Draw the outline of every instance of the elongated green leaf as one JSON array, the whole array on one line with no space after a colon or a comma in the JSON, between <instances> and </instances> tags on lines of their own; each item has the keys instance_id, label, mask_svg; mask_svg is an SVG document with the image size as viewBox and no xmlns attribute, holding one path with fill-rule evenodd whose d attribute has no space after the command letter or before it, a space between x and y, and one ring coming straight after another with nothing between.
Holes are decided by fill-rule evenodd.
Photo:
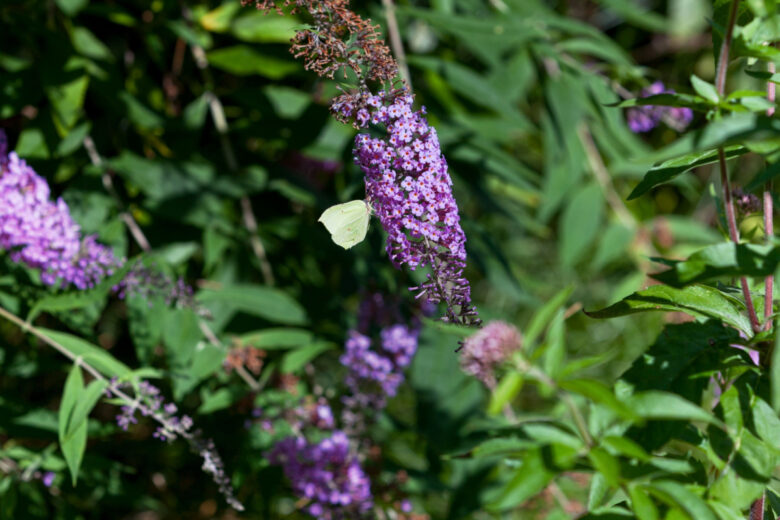
<instances>
[{"instance_id":1,"label":"elongated green leaf","mask_svg":"<svg viewBox=\"0 0 780 520\"><path fill-rule=\"evenodd\" d=\"M58 434L61 450L71 475L72 483L76 485L79 470L86 446L87 435L86 420L76 428L71 428L74 416L74 412L84 392L84 384L79 364L74 364L66 381L60 406L58 421Z\"/></svg>"},{"instance_id":2,"label":"elongated green leaf","mask_svg":"<svg viewBox=\"0 0 780 520\"><path fill-rule=\"evenodd\" d=\"M718 158L717 150L708 150L701 152L696 152L665 161L649 170L645 175L641 182L636 186L628 197L628 200L636 199L650 190L655 187L669 182L678 176L696 167L717 162ZM727 159L745 154L748 150L742 146L738 145L729 147L723 150Z\"/></svg>"},{"instance_id":3,"label":"elongated green leaf","mask_svg":"<svg viewBox=\"0 0 780 520\"><path fill-rule=\"evenodd\" d=\"M649 391L636 394L628 398L626 402L633 412L646 419L685 420L691 420L702 421L718 425L722 424L715 416L696 405L675 394L658 391Z\"/></svg>"},{"instance_id":4,"label":"elongated green leaf","mask_svg":"<svg viewBox=\"0 0 780 520\"><path fill-rule=\"evenodd\" d=\"M537 310L530 320L524 331L524 343L527 348L532 348L537 339L549 324L559 308L565 304L574 289L572 285L560 291Z\"/></svg>"},{"instance_id":5,"label":"elongated green leaf","mask_svg":"<svg viewBox=\"0 0 780 520\"><path fill-rule=\"evenodd\" d=\"M695 75L691 75L691 82L694 89L698 95L714 104L719 102L720 97L714 85L703 80Z\"/></svg>"},{"instance_id":6,"label":"elongated green leaf","mask_svg":"<svg viewBox=\"0 0 780 520\"><path fill-rule=\"evenodd\" d=\"M619 487L621 478L620 471L620 465L617 459L611 455L605 450L601 448L594 448L588 453L588 457L596 470L603 476L608 484L613 487Z\"/></svg>"},{"instance_id":7,"label":"elongated green leaf","mask_svg":"<svg viewBox=\"0 0 780 520\"><path fill-rule=\"evenodd\" d=\"M541 451L537 449L527 452L524 456L520 467L513 478L500 490L497 497L487 504L488 510L499 511L513 508L523 503L529 498L540 492L549 482L554 475L545 465Z\"/></svg>"},{"instance_id":8,"label":"elongated green leaf","mask_svg":"<svg viewBox=\"0 0 780 520\"><path fill-rule=\"evenodd\" d=\"M278 58L263 54L248 45L237 45L210 51L207 56L210 64L215 67L239 76L258 75L274 80L280 79L299 70L300 66L295 62Z\"/></svg>"},{"instance_id":9,"label":"elongated green leaf","mask_svg":"<svg viewBox=\"0 0 780 520\"><path fill-rule=\"evenodd\" d=\"M702 249L691 255L687 260L679 261L659 260L672 268L653 275L654 278L668 285L679 287L695 283L710 281L721 278L731 278L741 276L751 276L762 277L773 273L780 263L780 247L768 245L740 244L735 244L731 242L726 242Z\"/></svg>"},{"instance_id":10,"label":"elongated green leaf","mask_svg":"<svg viewBox=\"0 0 780 520\"><path fill-rule=\"evenodd\" d=\"M261 317L273 322L297 325L305 324L307 320L305 312L302 306L286 293L277 289L257 285L243 284L226 286L218 290L203 290L198 295L198 300L204 303L217 302L227 305L237 310Z\"/></svg>"},{"instance_id":11,"label":"elongated green leaf","mask_svg":"<svg viewBox=\"0 0 780 520\"><path fill-rule=\"evenodd\" d=\"M655 285L631 295L607 308L591 312L585 312L588 316L599 319L610 318L648 311L682 311L697 317L709 317L719 319L737 328L748 335L752 335L752 329L748 318L743 313L743 309L737 305L734 301L715 288L701 285L693 285L680 289L662 285Z\"/></svg>"},{"instance_id":12,"label":"elongated green leaf","mask_svg":"<svg viewBox=\"0 0 780 520\"><path fill-rule=\"evenodd\" d=\"M298 348L286 354L282 360L281 371L284 373L294 373L300 370L307 364L323 352L334 348L334 345L328 342L316 342L306 346Z\"/></svg>"},{"instance_id":13,"label":"elongated green leaf","mask_svg":"<svg viewBox=\"0 0 780 520\"><path fill-rule=\"evenodd\" d=\"M631 505L639 520L658 520L658 510L645 490L640 486L631 486L629 489L629 495L631 499Z\"/></svg>"},{"instance_id":14,"label":"elongated green leaf","mask_svg":"<svg viewBox=\"0 0 780 520\"><path fill-rule=\"evenodd\" d=\"M523 377L521 373L517 372L510 372L503 377L491 395L488 411L489 415L497 415L501 413L506 405L511 403L519 393L523 386Z\"/></svg>"},{"instance_id":15,"label":"elongated green leaf","mask_svg":"<svg viewBox=\"0 0 780 520\"><path fill-rule=\"evenodd\" d=\"M86 362L95 368L108 378L116 377L121 379L130 375L131 371L129 367L123 363L117 360L106 351L90 343L70 334L64 333L43 328L37 329L46 336L60 345L70 352L76 357L81 357Z\"/></svg>"},{"instance_id":16,"label":"elongated green leaf","mask_svg":"<svg viewBox=\"0 0 780 520\"><path fill-rule=\"evenodd\" d=\"M618 399L610 387L598 381L585 379L578 379L574 380L568 380L559 382L559 386L566 391L584 396L590 400L603 405L622 417L629 420L639 420L640 416Z\"/></svg>"},{"instance_id":17,"label":"elongated green leaf","mask_svg":"<svg viewBox=\"0 0 780 520\"><path fill-rule=\"evenodd\" d=\"M717 520L716 516L709 508L704 500L680 483L672 481L654 481L646 487L650 492L668 502L678 505L694 519L699 520Z\"/></svg>"}]
</instances>

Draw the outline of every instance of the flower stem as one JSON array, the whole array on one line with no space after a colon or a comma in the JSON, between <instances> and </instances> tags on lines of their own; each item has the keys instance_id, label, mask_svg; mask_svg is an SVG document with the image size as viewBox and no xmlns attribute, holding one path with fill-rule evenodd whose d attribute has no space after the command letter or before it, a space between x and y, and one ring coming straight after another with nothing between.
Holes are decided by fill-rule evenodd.
<instances>
[{"instance_id":1,"label":"flower stem","mask_svg":"<svg viewBox=\"0 0 780 520\"><path fill-rule=\"evenodd\" d=\"M724 94L730 50L738 8L739 0L733 0L730 9L726 31L721 47L716 70L716 80L715 84L718 94L722 96ZM739 233L737 227L734 207L726 162L725 153L722 147L718 147L718 159L720 171L720 177L723 195L723 199L728 227L729 237L733 243L739 244ZM746 277L741 277L740 281L744 299L753 331L758 333L761 329Z\"/></svg>"},{"instance_id":2,"label":"flower stem","mask_svg":"<svg viewBox=\"0 0 780 520\"><path fill-rule=\"evenodd\" d=\"M773 222L773 212L772 181L768 180L764 186L763 197L764 231L767 244L772 241L774 235ZM765 279L764 328L769 331L772 326L771 316L773 311L773 285L774 279L772 275L768 275ZM774 105L776 98L776 84L770 81L767 84L767 99ZM774 62L768 64L768 69L771 75L777 70ZM773 116L775 111L774 107L770 107L767 111L767 116Z\"/></svg>"}]
</instances>

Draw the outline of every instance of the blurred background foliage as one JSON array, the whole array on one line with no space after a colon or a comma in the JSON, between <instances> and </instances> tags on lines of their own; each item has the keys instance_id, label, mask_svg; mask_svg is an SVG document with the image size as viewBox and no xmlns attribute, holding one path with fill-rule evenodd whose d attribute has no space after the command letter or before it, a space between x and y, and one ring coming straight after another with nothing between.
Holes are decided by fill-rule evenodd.
<instances>
[{"instance_id":1,"label":"blurred background foliage","mask_svg":"<svg viewBox=\"0 0 780 520\"><path fill-rule=\"evenodd\" d=\"M423 274L394 271L384 253L381 229L373 222L367 241L346 252L335 246L316 218L330 205L362 196L362 175L350 160L354 130L330 118L327 107L336 83L316 78L288 53L289 39L304 20L261 13L236 1L175 1L3 0L0 6L0 126L8 133L12 148L50 182L53 192L66 200L82 228L127 257L143 253L124 224L127 213L140 224L156 264L196 286L198 300L210 311L209 326L227 345L252 337L268 352L260 379L266 400L285 389L304 394L318 391L329 397L340 379L338 356L361 297L375 290L409 300L408 290ZM609 383L657 336L665 318L658 313L606 321L592 321L578 310L602 307L646 285L649 255L679 256L720 240L708 166L630 203L625 199L653 162L649 152L676 139L676 130L663 126L641 137L628 131L622 110L608 106L659 79L680 92L691 92L686 78L693 72L707 81L714 76L706 0L432 0L399 0L396 9L417 103L426 105L450 166L470 254L468 274L482 319L502 319L523 326L545 300L570 287L565 346L570 357L604 354L590 372ZM19 466L57 472L51 489L12 472L0 477L0 516L8 518L233 518L183 442L166 445L151 438L151 426L142 424L125 434L112 425L113 408L101 403L89 423L90 441L77 488L71 485L55 445L57 404L69 365L6 323L0 324L0 457ZM226 352L205 344L192 310L168 308L163 302L103 298L77 310L43 309L35 323L86 337L131 366L158 368L162 386L216 443L251 518L296 518L295 505L277 468L268 467L263 456L267 441L249 421L255 398L247 385L222 365ZM459 335L427 320L408 382L375 428L383 452L370 471L390 483L403 470L410 478L402 485L417 507L435 519L494 518L481 507L498 484L494 463L451 457L473 445L486 423L484 388L461 373L454 353ZM24 317L47 294L27 272L4 259L0 304ZM544 493L510 518L567 517L560 504ZM380 2L359 1L352 6L384 27L385 13ZM542 412L549 402L526 395L523 409ZM249 200L258 228L248 225L242 199ZM585 496L583 482L570 481L572 496ZM256 254L257 237L266 257Z\"/></svg>"}]
</instances>

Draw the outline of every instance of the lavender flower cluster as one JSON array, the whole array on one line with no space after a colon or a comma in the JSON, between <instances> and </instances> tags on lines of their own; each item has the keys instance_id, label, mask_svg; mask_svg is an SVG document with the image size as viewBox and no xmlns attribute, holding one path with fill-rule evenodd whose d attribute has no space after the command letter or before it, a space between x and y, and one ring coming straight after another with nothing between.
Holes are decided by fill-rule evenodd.
<instances>
[{"instance_id":1,"label":"lavender flower cluster","mask_svg":"<svg viewBox=\"0 0 780 520\"><path fill-rule=\"evenodd\" d=\"M631 130L636 133L643 133L648 132L657 126L662 120L677 130L683 130L693 120L693 113L691 109L686 107L672 107L648 105L631 107L627 110L626 115L627 122ZM666 88L662 82L658 81L642 90L639 97L647 97L666 93L670 94L674 93L674 90Z\"/></svg>"},{"instance_id":2,"label":"lavender flower cluster","mask_svg":"<svg viewBox=\"0 0 780 520\"><path fill-rule=\"evenodd\" d=\"M480 323L476 311L471 304L470 286L462 274L466 264L465 235L459 223L458 207L452 193L452 183L436 132L426 121L424 108L418 111L412 109L413 97L403 89L366 96L358 105L351 97L342 98L331 107L341 119L353 118L358 126L365 129L369 124L384 125L387 130L385 135L376 138L364 133L357 135L354 148L355 162L364 170L367 199L388 235L386 250L396 268L406 265L412 270L429 265L432 271L425 283L413 289L432 303L444 302L447 307L446 320L471 325Z\"/></svg>"},{"instance_id":3,"label":"lavender flower cluster","mask_svg":"<svg viewBox=\"0 0 780 520\"><path fill-rule=\"evenodd\" d=\"M404 381L403 369L409 365L417 349L419 331L400 324L381 329L380 338L381 347L376 350L371 350L372 342L369 337L356 331L351 331L345 346L345 352L339 360L348 370L345 382L352 395L343 397L348 408L362 408L367 407L374 410L381 410L386 404L387 398L395 396L400 385Z\"/></svg>"},{"instance_id":4,"label":"lavender flower cluster","mask_svg":"<svg viewBox=\"0 0 780 520\"><path fill-rule=\"evenodd\" d=\"M509 358L513 352L521 348L522 344L522 338L519 331L513 326L501 321L493 321L465 340L461 349L460 363L463 370L467 373L474 376L490 388L495 387L496 383L495 371L498 366Z\"/></svg>"},{"instance_id":5,"label":"lavender flower cluster","mask_svg":"<svg viewBox=\"0 0 780 520\"><path fill-rule=\"evenodd\" d=\"M109 275L121 264L108 248L97 243L94 236L81 237L79 226L73 221L66 203L61 198L51 202L49 186L31 167L14 152L8 153L6 135L0 129L0 248L5 249L12 260L41 271L41 281L47 285L54 285L58 282L64 287L71 284L80 289L90 288Z\"/></svg>"},{"instance_id":6,"label":"lavender flower cluster","mask_svg":"<svg viewBox=\"0 0 780 520\"><path fill-rule=\"evenodd\" d=\"M154 433L154 437L164 441L169 441L189 431L194 423L187 414L180 417L175 416L178 410L174 403L165 403L158 388L146 381L141 381L136 387L136 400L120 407L121 413L116 416L116 423L126 432L131 424L137 424L136 412L140 411L143 416L156 416L161 424ZM112 387L119 388L128 384L112 381Z\"/></svg>"},{"instance_id":7,"label":"lavender flower cluster","mask_svg":"<svg viewBox=\"0 0 780 520\"><path fill-rule=\"evenodd\" d=\"M269 455L269 459L272 463L281 465L285 475L291 482L296 493L311 501L305 510L316 518L326 520L336 520L346 518L359 518L365 516L374 506L368 477L363 470L355 454L351 452L349 440L345 433L338 430L318 442L311 442L302 437L289 437L277 443Z\"/></svg>"}]
</instances>

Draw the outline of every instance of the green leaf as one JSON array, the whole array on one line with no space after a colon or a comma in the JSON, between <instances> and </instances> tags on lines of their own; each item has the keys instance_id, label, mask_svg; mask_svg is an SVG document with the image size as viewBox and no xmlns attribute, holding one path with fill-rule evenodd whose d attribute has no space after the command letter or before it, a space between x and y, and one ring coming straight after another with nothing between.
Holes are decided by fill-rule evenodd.
<instances>
[{"instance_id":1,"label":"green leaf","mask_svg":"<svg viewBox=\"0 0 780 520\"><path fill-rule=\"evenodd\" d=\"M658 510L645 490L640 486L635 485L629 487L629 494L631 501L631 505L639 520L657 520L659 517Z\"/></svg>"},{"instance_id":2,"label":"green leaf","mask_svg":"<svg viewBox=\"0 0 780 520\"><path fill-rule=\"evenodd\" d=\"M267 350L272 349L283 349L304 346L312 342L313 338L313 334L309 331L303 329L289 328L270 328L248 333L241 336L240 340L242 344Z\"/></svg>"},{"instance_id":3,"label":"green leaf","mask_svg":"<svg viewBox=\"0 0 780 520\"><path fill-rule=\"evenodd\" d=\"M295 373L301 370L307 364L323 352L333 349L334 345L328 342L316 342L311 344L294 350L286 354L282 360L281 369L282 373Z\"/></svg>"},{"instance_id":4,"label":"green leaf","mask_svg":"<svg viewBox=\"0 0 780 520\"><path fill-rule=\"evenodd\" d=\"M208 52L207 57L213 67L218 68L239 76L260 75L272 80L278 80L300 70L300 66L294 62L265 55L251 47L244 45L235 45L235 46L218 49Z\"/></svg>"},{"instance_id":5,"label":"green leaf","mask_svg":"<svg viewBox=\"0 0 780 520\"><path fill-rule=\"evenodd\" d=\"M525 328L523 341L526 347L531 349L541 334L548 326L560 307L564 305L573 291L574 287L570 286L561 290L539 308L534 314Z\"/></svg>"},{"instance_id":6,"label":"green leaf","mask_svg":"<svg viewBox=\"0 0 780 520\"><path fill-rule=\"evenodd\" d=\"M89 83L89 76L82 76L64 84L49 87L45 90L52 105L55 118L55 122L61 135L67 135L68 131L75 125L82 112L82 108Z\"/></svg>"},{"instance_id":7,"label":"green leaf","mask_svg":"<svg viewBox=\"0 0 780 520\"><path fill-rule=\"evenodd\" d=\"M698 406L675 394L659 391L646 391L634 395L626 399L625 403L629 406L634 413L646 419L701 421L718 425L723 425L715 416Z\"/></svg>"},{"instance_id":8,"label":"green leaf","mask_svg":"<svg viewBox=\"0 0 780 520\"><path fill-rule=\"evenodd\" d=\"M55 2L59 8L63 11L63 13L70 17L74 16L85 7L89 2L89 0L55 0Z\"/></svg>"},{"instance_id":9,"label":"green leaf","mask_svg":"<svg viewBox=\"0 0 780 520\"><path fill-rule=\"evenodd\" d=\"M512 479L499 490L496 497L486 505L488 510L497 511L512 509L522 504L531 497L542 491L552 479L554 475L545 465L541 451L536 449L527 452L523 457L519 468Z\"/></svg>"},{"instance_id":10,"label":"green leaf","mask_svg":"<svg viewBox=\"0 0 780 520\"><path fill-rule=\"evenodd\" d=\"M94 34L84 27L75 27L72 32L71 36L71 40L76 51L83 55L93 59L110 61L113 60L113 56L109 48L98 39Z\"/></svg>"},{"instance_id":11,"label":"green leaf","mask_svg":"<svg viewBox=\"0 0 780 520\"><path fill-rule=\"evenodd\" d=\"M580 379L568 380L559 382L559 386L564 390L573 393L581 395L594 402L605 406L623 418L633 421L639 420L640 416L638 415L616 397L612 389L603 383L594 380Z\"/></svg>"},{"instance_id":12,"label":"green leaf","mask_svg":"<svg viewBox=\"0 0 780 520\"><path fill-rule=\"evenodd\" d=\"M547 337L546 346L544 352L543 368L546 374L555 380L562 370L565 360L566 351L565 350L565 336L564 313L560 309L550 325Z\"/></svg>"},{"instance_id":13,"label":"green leaf","mask_svg":"<svg viewBox=\"0 0 780 520\"><path fill-rule=\"evenodd\" d=\"M61 450L71 475L72 485L76 485L78 474L86 447L87 433L86 421L81 422L78 427L72 428L74 413L77 405L81 399L84 391L84 385L80 365L75 362L66 381L58 416L58 436Z\"/></svg>"},{"instance_id":14,"label":"green leaf","mask_svg":"<svg viewBox=\"0 0 780 520\"><path fill-rule=\"evenodd\" d=\"M42 334L57 343L68 351L75 357L81 357L84 361L92 366L108 378L115 378L123 379L131 374L130 368L123 363L117 360L106 351L78 337L69 334L43 328L37 328Z\"/></svg>"},{"instance_id":15,"label":"green leaf","mask_svg":"<svg viewBox=\"0 0 780 520\"><path fill-rule=\"evenodd\" d=\"M649 460L650 458L649 454L637 443L626 437L610 436L606 436L601 441L603 446L612 452L621 455L643 461Z\"/></svg>"},{"instance_id":16,"label":"green leaf","mask_svg":"<svg viewBox=\"0 0 780 520\"><path fill-rule=\"evenodd\" d=\"M258 43L288 43L293 37L297 30L301 28L301 24L292 17L268 15L261 11L256 11L241 16L233 21L231 28L233 34L237 39L249 42Z\"/></svg>"},{"instance_id":17,"label":"green leaf","mask_svg":"<svg viewBox=\"0 0 780 520\"><path fill-rule=\"evenodd\" d=\"M763 277L773 273L780 263L780 247L768 245L742 244L735 244L731 241L707 247L692 254L687 260L681 261L662 260L663 263L670 266L668 270L652 275L656 279L668 285L679 287L695 283L711 281L722 278L731 278L743 276Z\"/></svg>"},{"instance_id":18,"label":"green leaf","mask_svg":"<svg viewBox=\"0 0 780 520\"><path fill-rule=\"evenodd\" d=\"M227 285L218 290L204 290L198 293L197 299L203 303L218 302L228 306L236 311L240 311L275 322L296 325L306 324L307 320L305 311L299 303L281 290L258 285L242 284Z\"/></svg>"},{"instance_id":19,"label":"green leaf","mask_svg":"<svg viewBox=\"0 0 780 520\"><path fill-rule=\"evenodd\" d=\"M590 450L588 457L591 462L598 473L602 475L611 487L619 487L621 479L620 470L620 465L617 459L611 455L606 450L597 447Z\"/></svg>"},{"instance_id":20,"label":"green leaf","mask_svg":"<svg viewBox=\"0 0 780 520\"><path fill-rule=\"evenodd\" d=\"M601 319L617 317L647 311L681 311L696 317L709 317L719 319L737 328L749 336L753 335L749 318L742 313L743 309L735 303L733 299L725 295L717 289L709 286L699 285L693 285L680 289L662 285L654 285L642 291L637 292L606 308L596 311L585 311L585 314L593 318Z\"/></svg>"},{"instance_id":21,"label":"green leaf","mask_svg":"<svg viewBox=\"0 0 780 520\"><path fill-rule=\"evenodd\" d=\"M499 415L503 411L505 406L511 403L519 393L523 386L523 377L521 373L517 372L510 372L503 377L491 395L490 402L488 406L488 414L493 415Z\"/></svg>"},{"instance_id":22,"label":"green leaf","mask_svg":"<svg viewBox=\"0 0 780 520\"><path fill-rule=\"evenodd\" d=\"M673 481L653 481L645 488L655 495L673 505L678 505L695 520L717 520L717 518L707 505L705 501L685 487L684 485Z\"/></svg>"},{"instance_id":23,"label":"green leaf","mask_svg":"<svg viewBox=\"0 0 780 520\"><path fill-rule=\"evenodd\" d=\"M707 150L700 152L695 152L679 157L667 160L656 166L647 172L642 180L632 191L628 197L629 201L637 198L646 193L656 186L669 182L678 176L696 167L717 162L718 160L718 154L717 150ZM739 156L748 152L741 144L723 149L727 159Z\"/></svg>"},{"instance_id":24,"label":"green leaf","mask_svg":"<svg viewBox=\"0 0 780 520\"><path fill-rule=\"evenodd\" d=\"M560 242L559 251L561 262L564 267L571 268L585 255L597 236L602 224L604 202L600 187L596 184L591 184L576 193L564 210L561 220L560 229Z\"/></svg>"},{"instance_id":25,"label":"green leaf","mask_svg":"<svg viewBox=\"0 0 780 520\"><path fill-rule=\"evenodd\" d=\"M690 79L693 87L697 94L703 98L708 100L714 105L718 104L720 100L720 96L717 91L714 85L704 81L695 75L691 75Z\"/></svg>"}]
</instances>

